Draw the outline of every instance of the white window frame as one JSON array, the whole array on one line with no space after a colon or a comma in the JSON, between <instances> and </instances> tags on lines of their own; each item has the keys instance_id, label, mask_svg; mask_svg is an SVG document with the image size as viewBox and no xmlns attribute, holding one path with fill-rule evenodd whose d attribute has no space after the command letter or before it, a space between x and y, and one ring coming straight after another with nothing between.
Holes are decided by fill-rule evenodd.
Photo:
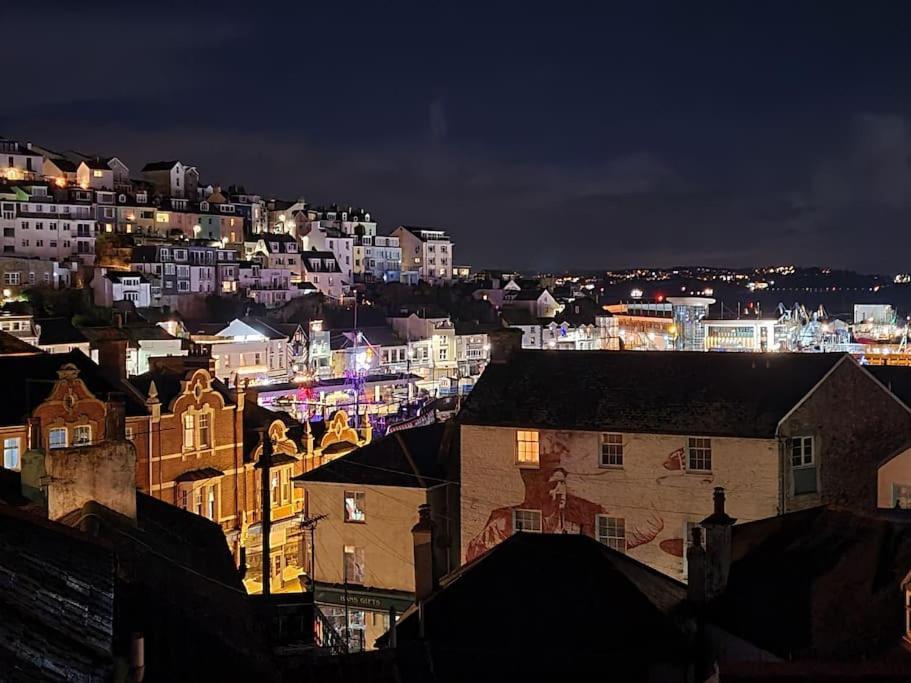
<instances>
[{"instance_id":1,"label":"white window frame","mask_svg":"<svg viewBox=\"0 0 911 683\"><path fill-rule=\"evenodd\" d=\"M688 437L686 449L686 470L692 472L711 472L713 465L712 440L710 437ZM697 464L707 464L708 467L693 466L694 461L702 461Z\"/></svg>"},{"instance_id":2,"label":"white window frame","mask_svg":"<svg viewBox=\"0 0 911 683\"><path fill-rule=\"evenodd\" d=\"M513 533L523 532L530 533L543 533L543 515L541 510L533 509L518 508L513 510L512 515Z\"/></svg>"},{"instance_id":3,"label":"white window frame","mask_svg":"<svg viewBox=\"0 0 911 683\"><path fill-rule=\"evenodd\" d=\"M623 433L604 432L600 434L599 445L599 466L605 468L622 469L624 465L624 454Z\"/></svg>"},{"instance_id":4,"label":"white window frame","mask_svg":"<svg viewBox=\"0 0 911 683\"><path fill-rule=\"evenodd\" d=\"M610 515L598 514L595 520L596 530L595 528L596 539L600 542L617 551L625 554L627 551L627 540L625 518L621 517L615 517Z\"/></svg>"},{"instance_id":5,"label":"white window frame","mask_svg":"<svg viewBox=\"0 0 911 683\"><path fill-rule=\"evenodd\" d=\"M791 468L795 469L811 467L815 467L815 440L813 436L797 436L789 438ZM799 462L795 462L795 448L800 452L797 455Z\"/></svg>"},{"instance_id":6,"label":"white window frame","mask_svg":"<svg viewBox=\"0 0 911 683\"><path fill-rule=\"evenodd\" d=\"M48 448L51 449L67 448L69 443L68 438L68 431L66 427L53 427L48 430ZM63 433L63 442L55 445L53 437L54 434L59 434Z\"/></svg>"},{"instance_id":7,"label":"white window frame","mask_svg":"<svg viewBox=\"0 0 911 683\"><path fill-rule=\"evenodd\" d=\"M3 444L3 465L4 469L17 470L21 468L21 437L5 437Z\"/></svg>"},{"instance_id":8,"label":"white window frame","mask_svg":"<svg viewBox=\"0 0 911 683\"><path fill-rule=\"evenodd\" d=\"M87 446L92 444L92 427L89 425L78 425L73 428L73 447Z\"/></svg>"}]
</instances>

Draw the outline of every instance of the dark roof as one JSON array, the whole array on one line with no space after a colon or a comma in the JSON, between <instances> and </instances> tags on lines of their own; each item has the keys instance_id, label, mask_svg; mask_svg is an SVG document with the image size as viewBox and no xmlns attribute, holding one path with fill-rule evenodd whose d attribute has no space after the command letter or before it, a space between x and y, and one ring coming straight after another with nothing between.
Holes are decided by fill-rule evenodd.
<instances>
[{"instance_id":1,"label":"dark roof","mask_svg":"<svg viewBox=\"0 0 911 683\"><path fill-rule=\"evenodd\" d=\"M501 318L507 325L528 326L541 325L541 320L533 312L525 308L503 308L500 312Z\"/></svg>"},{"instance_id":2,"label":"dark roof","mask_svg":"<svg viewBox=\"0 0 911 683\"><path fill-rule=\"evenodd\" d=\"M906 405L911 407L911 367L893 366L889 365L881 366L865 365L864 368L868 371L902 401Z\"/></svg>"},{"instance_id":3,"label":"dark roof","mask_svg":"<svg viewBox=\"0 0 911 683\"><path fill-rule=\"evenodd\" d=\"M60 157L53 157L51 158L47 159L63 172L68 172L75 173L78 165L72 161L68 159Z\"/></svg>"},{"instance_id":4,"label":"dark roof","mask_svg":"<svg viewBox=\"0 0 911 683\"><path fill-rule=\"evenodd\" d=\"M115 576L115 559L111 552L66 526L52 522L0 505L0 614L0 669L3 680L108 680L113 673Z\"/></svg>"},{"instance_id":5,"label":"dark roof","mask_svg":"<svg viewBox=\"0 0 911 683\"><path fill-rule=\"evenodd\" d=\"M452 469L451 476L459 477L456 467L446 468L451 461L457 429L456 424L451 423L439 423L398 431L348 453L296 478L303 482L330 482L420 488L436 486L447 479L447 470Z\"/></svg>"},{"instance_id":6,"label":"dark roof","mask_svg":"<svg viewBox=\"0 0 911 683\"><path fill-rule=\"evenodd\" d=\"M152 380L154 381L160 402L163 410L167 410L169 405L182 391L182 382L198 368L190 367L183 371L176 370L163 367L158 367L143 374L130 377L129 382L136 390L144 396L148 396ZM233 405L235 400L230 389L219 379L213 376L211 384L213 390L220 394L224 398L226 405Z\"/></svg>"},{"instance_id":7,"label":"dark roof","mask_svg":"<svg viewBox=\"0 0 911 683\"><path fill-rule=\"evenodd\" d=\"M183 482L198 481L216 478L224 476L224 472L220 470L210 467L207 467L188 471L182 473L175 478L175 482Z\"/></svg>"},{"instance_id":8,"label":"dark roof","mask_svg":"<svg viewBox=\"0 0 911 683\"><path fill-rule=\"evenodd\" d=\"M269 326L281 333L290 340L302 327L300 323L290 322L285 323L281 322L275 322L269 321Z\"/></svg>"},{"instance_id":9,"label":"dark roof","mask_svg":"<svg viewBox=\"0 0 911 683\"><path fill-rule=\"evenodd\" d=\"M29 413L46 399L58 378L58 371L64 364L74 364L79 371L79 377L96 397L105 400L110 392L124 393L126 404L126 415L131 416L147 414L144 402L126 382L115 382L104 376L100 367L80 351L75 350L67 353L57 354L42 353L30 356L0 356L0 375L9 387L15 387L16 391L9 391L0 404L0 425L23 425Z\"/></svg>"},{"instance_id":10,"label":"dark roof","mask_svg":"<svg viewBox=\"0 0 911 683\"><path fill-rule=\"evenodd\" d=\"M38 342L39 346L44 346L60 344L76 344L89 342L87 338L77 327L73 326L69 318L61 317L36 319L35 324L40 330Z\"/></svg>"},{"instance_id":11,"label":"dark roof","mask_svg":"<svg viewBox=\"0 0 911 683\"><path fill-rule=\"evenodd\" d=\"M541 288L536 289L523 289L516 292L513 296L508 296L504 303L508 303L508 301L536 301L544 294L546 290Z\"/></svg>"},{"instance_id":12,"label":"dark roof","mask_svg":"<svg viewBox=\"0 0 911 683\"><path fill-rule=\"evenodd\" d=\"M124 277L139 278L140 282L146 283L149 281L143 273L136 271L122 272L124 271L109 271L105 273L105 277L113 282L120 282Z\"/></svg>"},{"instance_id":13,"label":"dark roof","mask_svg":"<svg viewBox=\"0 0 911 683\"><path fill-rule=\"evenodd\" d=\"M911 520L899 520L819 507L740 525L733 527L732 562L726 591L711 605L710 620L736 635L784 659L878 659L897 648L904 633L903 605L900 587L911 566ZM911 668L911 654L903 655Z\"/></svg>"},{"instance_id":14,"label":"dark roof","mask_svg":"<svg viewBox=\"0 0 911 683\"><path fill-rule=\"evenodd\" d=\"M40 349L6 332L0 331L0 355L32 354L41 353Z\"/></svg>"},{"instance_id":15,"label":"dark roof","mask_svg":"<svg viewBox=\"0 0 911 683\"><path fill-rule=\"evenodd\" d=\"M137 493L137 520L131 520L95 502L90 502L62 519L63 524L77 525L81 519L92 518L99 541L112 547L118 558L118 601L122 606L117 615L141 626L145 636L146 680L235 680L252 676L252 680L272 680L262 654L265 650L262 631L253 616L250 602L220 526L200 516L145 494Z\"/></svg>"},{"instance_id":16,"label":"dark roof","mask_svg":"<svg viewBox=\"0 0 911 683\"><path fill-rule=\"evenodd\" d=\"M176 159L171 161L161 161L146 163L141 172L150 171L169 170L174 167L174 165L178 163Z\"/></svg>"},{"instance_id":17,"label":"dark roof","mask_svg":"<svg viewBox=\"0 0 911 683\"><path fill-rule=\"evenodd\" d=\"M749 353L585 351L565 352L523 350L515 353L507 363L489 365L462 407L459 420L467 424L646 433L686 434L773 438L779 421L847 354L821 353Z\"/></svg>"},{"instance_id":18,"label":"dark roof","mask_svg":"<svg viewBox=\"0 0 911 683\"><path fill-rule=\"evenodd\" d=\"M642 666L634 660L644 656L649 663L674 661L686 656L691 643L680 616L686 595L685 585L584 535L519 533L510 537L473 562L444 577L441 588L424 601L422 610L427 644L438 668L447 672L446 680L470 680L469 672L489 663L498 669L515 665L517 674L506 679L525 680L517 671L535 671L539 668L563 670L557 680L575 680L583 670L590 674L593 658L608 658L614 680L637 680L624 675L623 665ZM414 606L404 613L395 630L399 644L418 640L418 614ZM483 605L485 617L478 620L478 605ZM465 676L451 675L455 669Z\"/></svg>"},{"instance_id":19,"label":"dark roof","mask_svg":"<svg viewBox=\"0 0 911 683\"><path fill-rule=\"evenodd\" d=\"M129 337L130 341L136 344L141 341L160 341L177 340L178 338L172 335L159 325L155 324L131 324L121 328L125 334Z\"/></svg>"},{"instance_id":20,"label":"dark roof","mask_svg":"<svg viewBox=\"0 0 911 683\"><path fill-rule=\"evenodd\" d=\"M86 164L88 168L92 169L103 170L111 170L108 164L106 159L98 158L90 158L88 159L84 159L82 163Z\"/></svg>"}]
</instances>

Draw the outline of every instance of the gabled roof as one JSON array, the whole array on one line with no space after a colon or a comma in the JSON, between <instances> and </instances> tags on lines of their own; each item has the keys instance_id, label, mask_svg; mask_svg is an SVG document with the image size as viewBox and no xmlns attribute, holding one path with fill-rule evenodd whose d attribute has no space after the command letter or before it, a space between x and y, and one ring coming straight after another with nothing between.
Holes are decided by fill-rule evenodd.
<instances>
[{"instance_id":1,"label":"gabled roof","mask_svg":"<svg viewBox=\"0 0 911 683\"><path fill-rule=\"evenodd\" d=\"M251 316L238 318L233 321L227 326L222 326L218 333L223 332L237 326L236 323L243 325L266 338L272 340L279 340L289 338L285 334L276 329L260 318ZM196 327L203 329L202 325Z\"/></svg>"},{"instance_id":2,"label":"gabled roof","mask_svg":"<svg viewBox=\"0 0 911 683\"><path fill-rule=\"evenodd\" d=\"M0 356L5 356L41 353L41 349L31 345L15 336L6 332L0 331Z\"/></svg>"},{"instance_id":3,"label":"gabled roof","mask_svg":"<svg viewBox=\"0 0 911 683\"><path fill-rule=\"evenodd\" d=\"M90 158L82 161L81 163L85 163L88 168L95 170L104 170L109 171L111 170L108 164L107 159L97 158Z\"/></svg>"},{"instance_id":4,"label":"gabled roof","mask_svg":"<svg viewBox=\"0 0 911 683\"><path fill-rule=\"evenodd\" d=\"M141 283L148 283L148 280L143 273L136 271L131 271L127 272L121 271L109 271L105 273L105 278L113 282L120 283L125 278L138 278Z\"/></svg>"},{"instance_id":5,"label":"gabled roof","mask_svg":"<svg viewBox=\"0 0 911 683\"><path fill-rule=\"evenodd\" d=\"M0 375L9 387L16 387L16 391L9 391L0 404L0 426L24 424L27 416L46 399L58 378L57 372L64 364L74 364L79 370L79 377L93 394L101 400L105 400L110 392L119 392L124 394L126 405L126 414L130 416L147 414L144 403L126 382L114 382L103 375L100 367L80 351L75 350L68 353L56 354L42 353L30 356L0 356Z\"/></svg>"},{"instance_id":6,"label":"gabled roof","mask_svg":"<svg viewBox=\"0 0 911 683\"><path fill-rule=\"evenodd\" d=\"M458 427L453 423L449 422L402 430L372 442L295 478L302 482L329 482L416 488L431 488L447 480L447 473L458 478L458 468L446 466L452 463Z\"/></svg>"},{"instance_id":7,"label":"gabled roof","mask_svg":"<svg viewBox=\"0 0 911 683\"><path fill-rule=\"evenodd\" d=\"M160 161L147 163L142 169L142 172L150 171L171 170L178 162L176 159L171 161Z\"/></svg>"},{"instance_id":8,"label":"gabled roof","mask_svg":"<svg viewBox=\"0 0 911 683\"><path fill-rule=\"evenodd\" d=\"M501 319L508 325L521 326L527 326L542 325L541 320L531 311L526 308L503 308L500 312Z\"/></svg>"},{"instance_id":9,"label":"gabled roof","mask_svg":"<svg viewBox=\"0 0 911 683\"><path fill-rule=\"evenodd\" d=\"M724 629L783 659L882 659L888 652L898 650L905 629L901 585L911 566L911 517L890 512L880 516L862 515L847 511L819 507L733 526L731 567L726 591L710 605L709 619ZM908 667L911 672L911 653L902 652Z\"/></svg>"},{"instance_id":10,"label":"gabled roof","mask_svg":"<svg viewBox=\"0 0 911 683\"><path fill-rule=\"evenodd\" d=\"M61 344L72 344L87 343L88 339L79 329L73 326L69 318L61 317L35 319L35 326L40 330L38 342L39 346L47 346Z\"/></svg>"},{"instance_id":11,"label":"gabled roof","mask_svg":"<svg viewBox=\"0 0 911 683\"><path fill-rule=\"evenodd\" d=\"M846 354L822 353L738 353L590 351L559 352L523 350L515 353L507 363L488 366L463 406L459 419L466 424L621 432L774 438L779 421L839 362L847 358Z\"/></svg>"},{"instance_id":12,"label":"gabled roof","mask_svg":"<svg viewBox=\"0 0 911 683\"><path fill-rule=\"evenodd\" d=\"M359 328L362 335L359 346L364 349L373 346L379 347L404 346L406 342L399 337L392 329L386 326L372 326ZM356 330L331 330L330 337L330 348L335 351L354 347Z\"/></svg>"},{"instance_id":13,"label":"gabled roof","mask_svg":"<svg viewBox=\"0 0 911 683\"><path fill-rule=\"evenodd\" d=\"M438 666L452 666L466 673L478 665L476 659L532 668L545 660L565 668L567 680L577 680L580 668L591 667L590 656L617 658L613 674L641 652L648 652L650 662L676 660L692 645L679 615L686 596L685 585L584 535L516 533L480 557L443 578L441 587L422 603L422 614L427 644L436 659L450 653L448 661L436 660ZM399 644L418 639L418 614L414 606L403 614L395 629ZM485 619L477 619L478 605L484 605ZM559 623L559 636L547 637ZM632 680L621 674L615 680Z\"/></svg>"},{"instance_id":14,"label":"gabled roof","mask_svg":"<svg viewBox=\"0 0 911 683\"><path fill-rule=\"evenodd\" d=\"M75 173L78 165L69 159L58 157L53 158L49 158L48 161L54 164L60 171Z\"/></svg>"},{"instance_id":15,"label":"gabled roof","mask_svg":"<svg viewBox=\"0 0 911 683\"><path fill-rule=\"evenodd\" d=\"M539 288L535 289L524 289L516 291L514 295L508 297L507 301L536 301L546 293L548 293L546 289Z\"/></svg>"}]
</instances>

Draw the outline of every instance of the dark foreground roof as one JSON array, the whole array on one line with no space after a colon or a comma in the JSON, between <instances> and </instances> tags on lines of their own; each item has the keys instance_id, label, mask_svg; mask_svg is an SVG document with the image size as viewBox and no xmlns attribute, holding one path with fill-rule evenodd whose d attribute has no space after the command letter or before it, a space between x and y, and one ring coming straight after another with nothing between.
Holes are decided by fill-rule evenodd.
<instances>
[{"instance_id":1,"label":"dark foreground roof","mask_svg":"<svg viewBox=\"0 0 911 683\"><path fill-rule=\"evenodd\" d=\"M610 680L639 680L643 669L656 662L678 662L693 655L683 613L686 586L584 535L515 534L476 560L444 578L442 587L422 603L427 649L445 680L473 680L472 672L517 668L505 680L526 680L518 671L563 671L553 680L577 680L581 671L610 670ZM414 606L404 613L395 630L399 644L405 645L418 639L418 614Z\"/></svg>"},{"instance_id":2,"label":"dark foreground roof","mask_svg":"<svg viewBox=\"0 0 911 683\"><path fill-rule=\"evenodd\" d=\"M393 433L295 478L303 482L328 482L420 488L428 488L438 485L447 478L447 472L457 477L457 467L447 468L458 428L452 423L437 423Z\"/></svg>"},{"instance_id":3,"label":"dark foreground roof","mask_svg":"<svg viewBox=\"0 0 911 683\"><path fill-rule=\"evenodd\" d=\"M0 355L31 354L41 353L40 349L6 332L0 331Z\"/></svg>"},{"instance_id":4,"label":"dark foreground roof","mask_svg":"<svg viewBox=\"0 0 911 683\"><path fill-rule=\"evenodd\" d=\"M519 351L506 363L489 365L464 404L459 420L466 424L649 433L689 434L773 438L778 423L846 354L783 354L669 352L589 352Z\"/></svg>"},{"instance_id":5,"label":"dark foreground roof","mask_svg":"<svg viewBox=\"0 0 911 683\"><path fill-rule=\"evenodd\" d=\"M904 628L902 582L911 567L911 516L898 520L896 515L863 516L847 511L819 507L733 527L733 557L726 593L711 605L710 619L728 631L785 660L884 660L891 654L903 656L911 672L911 653L900 649Z\"/></svg>"},{"instance_id":6,"label":"dark foreground roof","mask_svg":"<svg viewBox=\"0 0 911 683\"><path fill-rule=\"evenodd\" d=\"M146 415L145 405L126 383L114 383L103 375L100 367L79 350L61 354L38 354L30 356L0 356L0 375L9 389L0 403L0 425L24 425L26 416L46 399L58 378L57 371L64 365L70 363L79 369L79 377L96 397L104 401L110 392L119 392L125 395L127 416Z\"/></svg>"},{"instance_id":7,"label":"dark foreground roof","mask_svg":"<svg viewBox=\"0 0 911 683\"><path fill-rule=\"evenodd\" d=\"M114 627L115 559L111 552L68 528L0 505L0 660L0 679L17 681L38 680L107 680L113 672Z\"/></svg>"},{"instance_id":8,"label":"dark foreground roof","mask_svg":"<svg viewBox=\"0 0 911 683\"><path fill-rule=\"evenodd\" d=\"M88 342L88 338L77 328L73 326L69 318L63 317L56 317L52 318L35 319L35 325L40 331L38 342L39 346L45 346L61 344L83 344Z\"/></svg>"}]
</instances>

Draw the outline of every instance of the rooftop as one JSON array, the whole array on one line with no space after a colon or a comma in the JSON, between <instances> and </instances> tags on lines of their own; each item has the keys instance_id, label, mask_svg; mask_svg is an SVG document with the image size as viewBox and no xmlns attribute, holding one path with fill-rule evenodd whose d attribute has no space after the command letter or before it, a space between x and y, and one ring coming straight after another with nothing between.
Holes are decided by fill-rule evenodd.
<instances>
[{"instance_id":1,"label":"rooftop","mask_svg":"<svg viewBox=\"0 0 911 683\"><path fill-rule=\"evenodd\" d=\"M489 365L467 399L459 416L464 424L639 433L689 434L773 438L779 422L838 362L850 357L845 354L793 354L591 351L560 352L523 350L515 353L507 363Z\"/></svg>"}]
</instances>

